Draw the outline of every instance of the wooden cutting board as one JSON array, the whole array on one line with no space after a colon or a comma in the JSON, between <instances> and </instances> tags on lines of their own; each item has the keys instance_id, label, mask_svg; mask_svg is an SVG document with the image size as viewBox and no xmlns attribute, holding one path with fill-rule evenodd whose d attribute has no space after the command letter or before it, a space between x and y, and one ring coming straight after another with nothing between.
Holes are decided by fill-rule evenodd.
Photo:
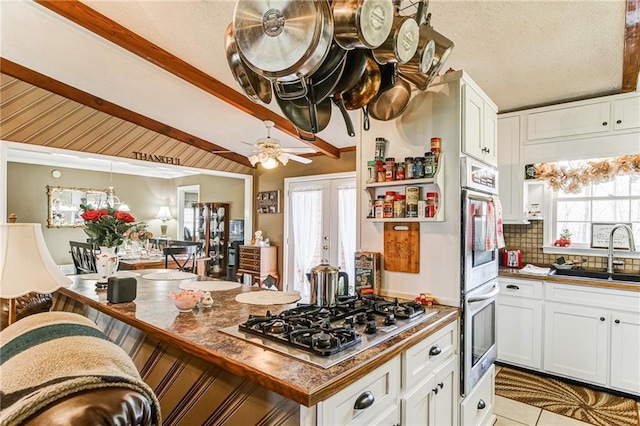
<instances>
[{"instance_id":1,"label":"wooden cutting board","mask_svg":"<svg viewBox=\"0 0 640 426\"><path fill-rule=\"evenodd\" d=\"M415 273L419 273L420 253L420 224L416 222L395 222L384 224L384 269L390 271Z\"/></svg>"}]
</instances>

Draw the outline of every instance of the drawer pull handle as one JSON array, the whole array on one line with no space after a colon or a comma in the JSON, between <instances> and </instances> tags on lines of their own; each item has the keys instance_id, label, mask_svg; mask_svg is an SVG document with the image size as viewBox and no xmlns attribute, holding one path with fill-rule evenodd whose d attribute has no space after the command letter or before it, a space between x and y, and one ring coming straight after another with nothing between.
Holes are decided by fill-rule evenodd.
<instances>
[{"instance_id":1,"label":"drawer pull handle","mask_svg":"<svg viewBox=\"0 0 640 426\"><path fill-rule=\"evenodd\" d=\"M486 404L484 400L482 399L480 399L477 406L478 409L481 410L485 408L486 408Z\"/></svg>"},{"instance_id":2,"label":"drawer pull handle","mask_svg":"<svg viewBox=\"0 0 640 426\"><path fill-rule=\"evenodd\" d=\"M506 288L508 289L519 290L519 287L516 285L507 285Z\"/></svg>"},{"instance_id":3,"label":"drawer pull handle","mask_svg":"<svg viewBox=\"0 0 640 426\"><path fill-rule=\"evenodd\" d=\"M617 318L614 322L617 324L620 324L620 320L618 319Z\"/></svg>"},{"instance_id":4,"label":"drawer pull handle","mask_svg":"<svg viewBox=\"0 0 640 426\"><path fill-rule=\"evenodd\" d=\"M436 356L440 354L441 354L442 350L439 346L439 345L436 344L430 348L429 355L432 356Z\"/></svg>"},{"instance_id":5,"label":"drawer pull handle","mask_svg":"<svg viewBox=\"0 0 640 426\"><path fill-rule=\"evenodd\" d=\"M357 398L354 405L354 409L358 410L362 410L367 408L374 404L375 399L373 394L369 391L365 391Z\"/></svg>"}]
</instances>

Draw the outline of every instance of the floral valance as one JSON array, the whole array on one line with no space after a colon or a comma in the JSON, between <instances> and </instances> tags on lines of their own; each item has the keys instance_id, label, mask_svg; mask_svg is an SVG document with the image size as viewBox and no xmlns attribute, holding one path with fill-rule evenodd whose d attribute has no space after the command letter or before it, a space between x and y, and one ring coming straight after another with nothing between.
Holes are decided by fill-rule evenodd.
<instances>
[{"instance_id":1,"label":"floral valance","mask_svg":"<svg viewBox=\"0 0 640 426\"><path fill-rule=\"evenodd\" d=\"M625 174L640 176L640 154L628 155L610 159L593 161L589 161L580 166L574 167L559 165L555 163L542 163L534 165L535 173L535 179L544 181L555 191L562 190L568 193L577 193L581 191L582 187L594 183L603 183L614 179L616 176Z\"/></svg>"}]
</instances>

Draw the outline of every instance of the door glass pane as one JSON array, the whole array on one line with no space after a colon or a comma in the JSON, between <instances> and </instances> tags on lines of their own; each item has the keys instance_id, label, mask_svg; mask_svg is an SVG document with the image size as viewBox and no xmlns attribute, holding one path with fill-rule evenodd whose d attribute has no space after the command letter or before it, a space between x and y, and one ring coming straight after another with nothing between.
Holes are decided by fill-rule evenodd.
<instances>
[{"instance_id":1,"label":"door glass pane","mask_svg":"<svg viewBox=\"0 0 640 426\"><path fill-rule=\"evenodd\" d=\"M472 365L475 365L481 358L495 343L495 302L488 305L478 312L474 314L471 319L472 323Z\"/></svg>"},{"instance_id":2,"label":"door glass pane","mask_svg":"<svg viewBox=\"0 0 640 426\"><path fill-rule=\"evenodd\" d=\"M293 290L300 292L303 301L308 301L310 293L309 285L306 275L312 267L320 263L322 252L322 199L323 191L319 189L307 189L309 190L294 191L290 194L293 247Z\"/></svg>"}]
</instances>

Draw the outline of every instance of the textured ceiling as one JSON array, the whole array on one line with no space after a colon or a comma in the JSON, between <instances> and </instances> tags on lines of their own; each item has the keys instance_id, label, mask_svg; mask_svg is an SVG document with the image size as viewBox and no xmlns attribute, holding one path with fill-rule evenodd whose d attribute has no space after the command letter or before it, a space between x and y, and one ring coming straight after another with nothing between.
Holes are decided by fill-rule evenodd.
<instances>
[{"instance_id":1,"label":"textured ceiling","mask_svg":"<svg viewBox=\"0 0 640 426\"><path fill-rule=\"evenodd\" d=\"M621 88L625 1L492 1L480 0L468 1L430 0L433 27L456 43L447 65L456 69L464 69L497 104L501 112L618 92ZM265 135L262 123L172 75L108 42L32 2L4 2L0 3L1 35L0 54L7 59L147 116L248 156L251 148L240 141L252 141ZM102 0L84 2L89 6L238 91L226 62L223 46L224 30L233 17L234 1L137 1ZM334 111L329 128L319 134L324 140L340 148L356 145L355 139L347 137L338 113ZM300 142L277 131L273 134L288 146L305 146ZM266 106L279 113L277 104Z\"/></svg>"}]
</instances>

